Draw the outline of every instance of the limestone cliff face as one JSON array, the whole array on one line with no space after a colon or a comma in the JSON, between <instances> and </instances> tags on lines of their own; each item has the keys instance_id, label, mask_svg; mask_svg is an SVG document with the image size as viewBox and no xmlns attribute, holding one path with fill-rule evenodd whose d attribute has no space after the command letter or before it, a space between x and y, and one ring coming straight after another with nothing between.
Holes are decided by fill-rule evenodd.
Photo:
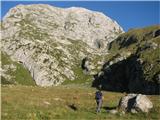
<instances>
[{"instance_id":1,"label":"limestone cliff face","mask_svg":"<svg viewBox=\"0 0 160 120\"><path fill-rule=\"evenodd\" d=\"M81 60L86 57L89 57L94 61L94 59L99 58L102 54L107 55L107 45L116 38L119 34L123 33L123 29L113 20L103 14L98 12L92 11L82 8L77 8L73 7L64 9L42 4L34 4L32 5L19 5L11 9L10 10L3 19L2 24L1 30L2 36L2 51L6 53L11 56L11 58L22 63L29 70L37 85L44 86L48 86L61 84L64 80L75 80L76 78L75 69L80 68ZM103 64L103 61L98 61L96 62L90 63L90 72L93 73L99 63Z\"/></svg>"}]
</instances>

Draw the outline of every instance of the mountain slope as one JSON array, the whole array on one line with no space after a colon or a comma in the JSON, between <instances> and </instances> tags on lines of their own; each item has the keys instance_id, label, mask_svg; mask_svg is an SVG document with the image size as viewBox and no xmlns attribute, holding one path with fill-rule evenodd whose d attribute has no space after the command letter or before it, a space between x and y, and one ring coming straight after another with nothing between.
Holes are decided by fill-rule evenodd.
<instances>
[{"instance_id":1,"label":"mountain slope","mask_svg":"<svg viewBox=\"0 0 160 120\"><path fill-rule=\"evenodd\" d=\"M35 4L33 5L19 5L13 8L7 13L2 22L1 28L2 36L2 51L8 54L12 59L16 60L24 65L30 72L37 85L44 86L48 86L61 84L66 80L74 80L83 74L77 74L76 71L80 71L82 66L84 66L84 73L94 75L103 63L102 55L105 56L107 55L107 44L114 40L119 34L123 33L122 28L114 21L108 17L101 13L92 11L82 8L70 8L64 9L42 4ZM82 61L87 58L91 61L88 65L86 60L84 61L84 65L82 65Z\"/></svg>"},{"instance_id":2,"label":"mountain slope","mask_svg":"<svg viewBox=\"0 0 160 120\"><path fill-rule=\"evenodd\" d=\"M135 92L149 94L160 94L160 89L159 91L160 85L160 26L149 26L151 27L147 27L140 29L135 29L128 31L128 32L121 35L114 41L110 43L109 48L109 52L108 59L104 65L102 71L98 74L96 79L93 84L93 86L97 86L102 83L104 89L116 91L127 92Z\"/></svg>"},{"instance_id":3,"label":"mountain slope","mask_svg":"<svg viewBox=\"0 0 160 120\"><path fill-rule=\"evenodd\" d=\"M1 55L1 84L11 84L18 85L16 84L26 85L30 85L34 86L35 84L35 82L31 76L28 70L26 68L25 69L23 65L15 61L11 60L9 56L6 54L2 52Z\"/></svg>"}]
</instances>

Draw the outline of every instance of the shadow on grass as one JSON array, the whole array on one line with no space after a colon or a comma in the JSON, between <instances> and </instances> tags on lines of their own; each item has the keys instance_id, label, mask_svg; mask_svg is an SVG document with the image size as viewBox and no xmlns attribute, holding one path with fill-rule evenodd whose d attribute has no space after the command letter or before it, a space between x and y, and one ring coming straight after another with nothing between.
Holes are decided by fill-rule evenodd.
<instances>
[{"instance_id":1,"label":"shadow on grass","mask_svg":"<svg viewBox=\"0 0 160 120\"><path fill-rule=\"evenodd\" d=\"M108 110L113 110L117 108L117 106L113 107L109 107L105 106L106 107L102 107L103 109Z\"/></svg>"},{"instance_id":2,"label":"shadow on grass","mask_svg":"<svg viewBox=\"0 0 160 120\"><path fill-rule=\"evenodd\" d=\"M68 105L68 107L75 111L79 110L78 109L76 105L75 104L72 104Z\"/></svg>"}]
</instances>

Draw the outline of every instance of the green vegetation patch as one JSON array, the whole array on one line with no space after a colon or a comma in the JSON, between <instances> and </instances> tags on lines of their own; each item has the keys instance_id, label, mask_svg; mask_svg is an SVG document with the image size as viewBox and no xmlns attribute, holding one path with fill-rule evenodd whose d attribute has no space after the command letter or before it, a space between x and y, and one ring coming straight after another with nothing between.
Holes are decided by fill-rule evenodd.
<instances>
[{"instance_id":1,"label":"green vegetation patch","mask_svg":"<svg viewBox=\"0 0 160 120\"><path fill-rule=\"evenodd\" d=\"M23 65L17 62L11 60L9 56L5 53L2 52L1 55L2 68L3 70L6 65L8 66L12 65L15 66L15 70L13 70L9 67L5 73L7 75L11 76L11 79L10 80L5 78L6 77L1 77L2 79L2 84L15 84L30 85L35 85L35 82L31 76L29 71L25 68L24 67Z\"/></svg>"}]
</instances>

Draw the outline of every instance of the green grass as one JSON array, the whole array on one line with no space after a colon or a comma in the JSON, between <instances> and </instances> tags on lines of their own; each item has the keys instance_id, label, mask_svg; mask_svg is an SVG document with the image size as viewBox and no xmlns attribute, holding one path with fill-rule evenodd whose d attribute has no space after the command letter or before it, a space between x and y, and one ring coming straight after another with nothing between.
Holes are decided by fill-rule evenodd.
<instances>
[{"instance_id":1,"label":"green grass","mask_svg":"<svg viewBox=\"0 0 160 120\"><path fill-rule=\"evenodd\" d=\"M83 70L81 69L80 64L78 67L78 65L74 67L73 66L73 71L74 71L76 78L75 76L75 80L71 81L72 80L65 80L63 83L63 85L70 84L80 84L87 85L91 85L91 81L92 77L91 75L84 74Z\"/></svg>"},{"instance_id":2,"label":"green grass","mask_svg":"<svg viewBox=\"0 0 160 120\"><path fill-rule=\"evenodd\" d=\"M152 81L154 77L154 75L158 74L160 71L160 66L157 61L158 61L160 57L159 52L160 54L160 49L158 48L154 50L153 49L151 50L147 50L140 54L140 58L144 61L146 62L143 64L144 73L146 78L146 80ZM152 64L152 68L151 66Z\"/></svg>"},{"instance_id":3,"label":"green grass","mask_svg":"<svg viewBox=\"0 0 160 120\"><path fill-rule=\"evenodd\" d=\"M116 52L116 54L119 50L119 53L124 50L130 51L132 52L136 50L137 50L137 44L139 47L147 42L152 42L153 40L159 43L158 40L159 42L160 37L154 38L153 37L153 32L159 29L160 27L160 26L156 25L158 26L151 26L143 28L138 29L134 29L130 30L127 32L120 35L116 40L112 42L110 46L111 46L110 51L111 52ZM129 42L128 43L129 39L128 41L129 38L134 38L134 40L138 40L136 42L132 42L133 40ZM127 43L129 44L126 44ZM124 45L125 44L127 45Z\"/></svg>"},{"instance_id":4,"label":"green grass","mask_svg":"<svg viewBox=\"0 0 160 120\"><path fill-rule=\"evenodd\" d=\"M94 98L95 89L93 88L82 87L79 85L67 85L55 87L50 87L46 88L29 86L20 86L8 85L6 86L2 86L2 109L1 113L2 115L2 119L9 120L22 120L20 119L27 120L52 120L56 119L71 120L81 120L88 119L97 120L112 119L110 120L139 119L143 120L150 119L160 119L159 117L160 111L160 107L159 96L147 96L150 98L154 105L154 107L149 114L140 113L136 114L127 113L125 114L118 113L114 115L106 112L107 111L103 108L100 114L95 114L95 110L96 104ZM120 93L108 92L103 92L104 96L103 105L103 107L116 107L118 104L119 99L125 94ZM76 111L72 110L69 106L69 105L74 104L79 109Z\"/></svg>"},{"instance_id":5,"label":"green grass","mask_svg":"<svg viewBox=\"0 0 160 120\"><path fill-rule=\"evenodd\" d=\"M16 65L16 67L15 71L13 71L10 69L7 70L6 74L11 75L9 76L13 76L14 77L10 80L8 80L3 77L1 77L2 79L1 83L4 84L14 84L29 85L35 85L35 82L31 76L29 71L25 68L24 67L23 65L17 62L11 60L9 56L6 54L2 52L1 56L2 68L3 70L5 65L9 65L13 64L15 67Z\"/></svg>"}]
</instances>

